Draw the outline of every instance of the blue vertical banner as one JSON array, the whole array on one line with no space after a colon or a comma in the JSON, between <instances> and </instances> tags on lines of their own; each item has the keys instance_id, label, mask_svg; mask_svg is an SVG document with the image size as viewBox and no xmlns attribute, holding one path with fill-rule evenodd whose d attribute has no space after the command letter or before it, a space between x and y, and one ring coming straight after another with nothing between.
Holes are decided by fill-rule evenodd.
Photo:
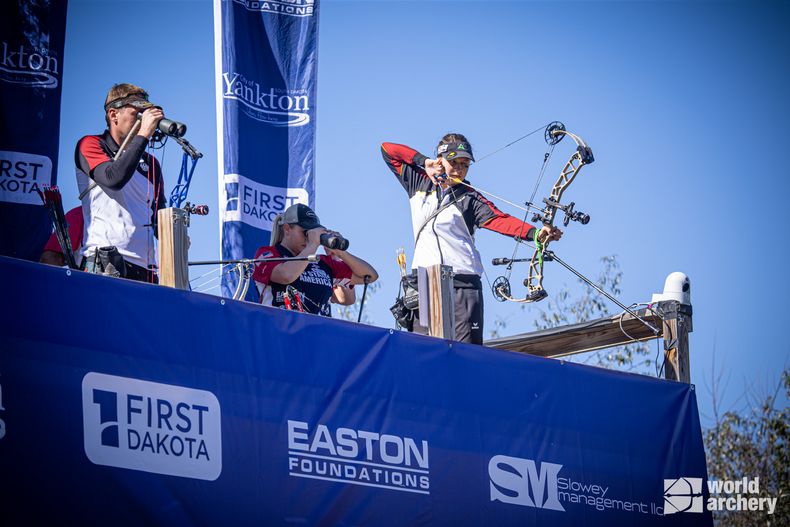
<instances>
[{"instance_id":1,"label":"blue vertical banner","mask_svg":"<svg viewBox=\"0 0 790 527\"><path fill-rule=\"evenodd\" d=\"M63 63L67 4L67 0L8 0L0 3L0 113L2 120L0 127L0 255L37 261L52 229L48 213L36 189L56 184Z\"/></svg>"},{"instance_id":2,"label":"blue vertical banner","mask_svg":"<svg viewBox=\"0 0 790 527\"><path fill-rule=\"evenodd\" d=\"M294 203L314 204L314 171L318 14L318 2L314 0L262 1L254 0L214 0L215 46L218 134L218 172L221 254L223 260L253 257L257 248L268 244L273 218ZM224 274L223 279L223 296L231 296L237 281L236 274Z\"/></svg>"}]
</instances>

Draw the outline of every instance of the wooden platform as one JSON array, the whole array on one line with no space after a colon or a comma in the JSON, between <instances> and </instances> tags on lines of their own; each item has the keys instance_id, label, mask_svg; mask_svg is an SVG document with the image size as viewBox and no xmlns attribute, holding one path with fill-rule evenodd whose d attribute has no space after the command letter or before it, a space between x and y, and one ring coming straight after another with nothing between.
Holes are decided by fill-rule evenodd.
<instances>
[{"instance_id":1,"label":"wooden platform","mask_svg":"<svg viewBox=\"0 0 790 527\"><path fill-rule=\"evenodd\" d=\"M661 332L657 335L642 323L627 313L580 323L484 341L485 346L509 350L538 356L554 358L587 352L637 342L667 337L666 319L676 317L679 304L675 302L659 302L653 306L654 311L646 308L634 311ZM664 313L664 318L660 317L657 313Z\"/></svg>"}]
</instances>

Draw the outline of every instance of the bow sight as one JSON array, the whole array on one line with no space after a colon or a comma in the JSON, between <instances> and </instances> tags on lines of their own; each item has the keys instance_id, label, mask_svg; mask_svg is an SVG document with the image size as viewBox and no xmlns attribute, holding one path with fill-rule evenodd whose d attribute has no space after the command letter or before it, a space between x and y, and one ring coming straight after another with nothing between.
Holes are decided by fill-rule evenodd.
<instances>
[{"instance_id":1,"label":"bow sight","mask_svg":"<svg viewBox=\"0 0 790 527\"><path fill-rule=\"evenodd\" d=\"M563 221L563 226L567 227L570 221L580 222L581 224L586 225L590 220L590 216L583 212L574 210L575 202L572 202L567 205L563 205L550 198L544 198L543 200L546 205L554 209L563 211L565 214ZM542 221L543 217L539 213L534 213L532 219L533 222Z\"/></svg>"}]
</instances>

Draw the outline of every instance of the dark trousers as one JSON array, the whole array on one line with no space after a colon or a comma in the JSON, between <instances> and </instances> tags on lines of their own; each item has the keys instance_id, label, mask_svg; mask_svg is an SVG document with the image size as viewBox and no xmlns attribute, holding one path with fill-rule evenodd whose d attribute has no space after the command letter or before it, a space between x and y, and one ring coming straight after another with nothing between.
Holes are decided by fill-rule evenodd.
<instances>
[{"instance_id":1,"label":"dark trousers","mask_svg":"<svg viewBox=\"0 0 790 527\"><path fill-rule=\"evenodd\" d=\"M124 278L136 281L158 284L158 276L154 272L124 260L125 274L122 278ZM81 269L89 272L96 273L94 256L83 258Z\"/></svg>"},{"instance_id":2,"label":"dark trousers","mask_svg":"<svg viewBox=\"0 0 790 527\"><path fill-rule=\"evenodd\" d=\"M466 287L454 287L455 307L455 341L466 342L476 344L483 344L483 339L484 306L482 289ZM418 311L415 311L415 321L412 331L419 334L428 335L428 327L418 325Z\"/></svg>"}]
</instances>

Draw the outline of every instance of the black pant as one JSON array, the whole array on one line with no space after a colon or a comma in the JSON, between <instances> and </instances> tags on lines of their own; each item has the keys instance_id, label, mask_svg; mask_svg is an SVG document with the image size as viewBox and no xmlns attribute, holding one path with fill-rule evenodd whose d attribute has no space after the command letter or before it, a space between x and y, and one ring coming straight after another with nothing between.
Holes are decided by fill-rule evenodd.
<instances>
[{"instance_id":1,"label":"black pant","mask_svg":"<svg viewBox=\"0 0 790 527\"><path fill-rule=\"evenodd\" d=\"M476 283L459 283L457 277L454 289L455 311L455 341L483 344L484 306L482 289L479 283L479 276ZM429 331L427 327L419 325L419 312L415 309L415 321L412 331L419 334L427 335Z\"/></svg>"},{"instance_id":2,"label":"black pant","mask_svg":"<svg viewBox=\"0 0 790 527\"><path fill-rule=\"evenodd\" d=\"M137 265L124 260L125 274L120 277L136 281L158 284L158 277L154 272ZM81 269L86 271L96 273L95 267L94 256L83 258Z\"/></svg>"}]
</instances>

